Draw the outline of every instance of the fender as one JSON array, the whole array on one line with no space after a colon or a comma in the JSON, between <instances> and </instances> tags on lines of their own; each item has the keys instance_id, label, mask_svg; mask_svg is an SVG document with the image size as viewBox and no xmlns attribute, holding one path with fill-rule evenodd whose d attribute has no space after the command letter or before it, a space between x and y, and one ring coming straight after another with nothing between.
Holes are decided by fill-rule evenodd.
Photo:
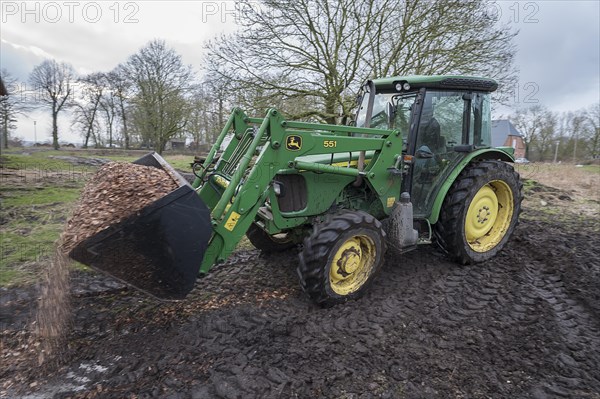
<instances>
[{"instance_id":1,"label":"fender","mask_svg":"<svg viewBox=\"0 0 600 399\"><path fill-rule=\"evenodd\" d=\"M514 163L514 149L511 147L498 147L494 148L491 148L476 150L465 157L454 169L440 188L434 201L430 215L427 219L431 225L437 223L443 202L449 190L463 169L473 161L478 160L499 160Z\"/></svg>"}]
</instances>

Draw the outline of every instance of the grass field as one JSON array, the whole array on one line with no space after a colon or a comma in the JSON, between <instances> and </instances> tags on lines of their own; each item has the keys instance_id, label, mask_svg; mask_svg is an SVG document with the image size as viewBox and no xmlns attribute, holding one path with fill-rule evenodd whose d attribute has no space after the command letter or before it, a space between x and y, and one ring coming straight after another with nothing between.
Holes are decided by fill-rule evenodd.
<instances>
[{"instance_id":1,"label":"grass field","mask_svg":"<svg viewBox=\"0 0 600 399\"><path fill-rule=\"evenodd\" d=\"M24 284L37 280L40 271L52 252L54 244L58 237L73 205L78 198L86 179L95 172L96 167L75 165L64 160L53 158L69 156L108 159L114 161L133 161L146 153L145 151L125 152L101 150L31 150L19 148L4 151L0 157L0 286ZM194 157L182 155L164 156L174 167L184 170L189 169L189 164Z\"/></svg>"},{"instance_id":2,"label":"grass field","mask_svg":"<svg viewBox=\"0 0 600 399\"><path fill-rule=\"evenodd\" d=\"M533 163L531 164L517 164L516 167L522 178L534 180L542 184L568 191L575 193L575 195L591 199L600 199L600 165L589 165L581 166L569 164Z\"/></svg>"},{"instance_id":3,"label":"grass field","mask_svg":"<svg viewBox=\"0 0 600 399\"><path fill-rule=\"evenodd\" d=\"M69 156L110 159L116 161L132 161L143 155L145 151L91 150L37 150L14 149L4 152L0 158L0 286L25 284L36 281L40 271L52 252L53 246L59 235L74 203L77 199L86 180L97 168L89 166L75 166L63 160L52 158L58 156ZM530 164L516 166L522 177L568 193L573 200L566 204L570 208L584 207L588 211L597 214L600 206L600 166L577 167L573 165ZM177 169L188 170L193 157L189 155L166 155L165 159ZM531 193L530 206L536 206L542 201L549 203L546 207L550 212L560 212L560 201L553 203L540 193ZM245 241L239 244L247 248L250 244Z\"/></svg>"}]
</instances>

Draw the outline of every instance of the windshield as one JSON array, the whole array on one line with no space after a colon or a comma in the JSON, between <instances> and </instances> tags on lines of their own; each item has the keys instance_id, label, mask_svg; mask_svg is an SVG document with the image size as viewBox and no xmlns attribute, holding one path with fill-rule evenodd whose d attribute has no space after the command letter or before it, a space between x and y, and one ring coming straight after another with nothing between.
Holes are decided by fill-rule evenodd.
<instances>
[{"instance_id":1,"label":"windshield","mask_svg":"<svg viewBox=\"0 0 600 399\"><path fill-rule=\"evenodd\" d=\"M372 115L369 126L370 128L387 129L398 129L406 137L408 132L413 103L416 97L416 93L401 94L395 93L377 93L374 98ZM356 124L357 127L365 127L367 110L368 105L369 93L365 93L362 98L361 104L357 113ZM389 114L390 110L394 115L390 118ZM391 118L392 125L388 124Z\"/></svg>"}]
</instances>

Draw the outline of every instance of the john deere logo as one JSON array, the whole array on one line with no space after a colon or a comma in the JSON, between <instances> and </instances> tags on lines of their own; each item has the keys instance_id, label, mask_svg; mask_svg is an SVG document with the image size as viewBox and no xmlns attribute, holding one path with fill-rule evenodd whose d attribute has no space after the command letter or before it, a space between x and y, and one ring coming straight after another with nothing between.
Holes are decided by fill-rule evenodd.
<instances>
[{"instance_id":1,"label":"john deere logo","mask_svg":"<svg viewBox=\"0 0 600 399\"><path fill-rule=\"evenodd\" d=\"M297 151L301 149L302 145L302 137L297 135L291 135L286 137L286 148L291 151Z\"/></svg>"}]
</instances>

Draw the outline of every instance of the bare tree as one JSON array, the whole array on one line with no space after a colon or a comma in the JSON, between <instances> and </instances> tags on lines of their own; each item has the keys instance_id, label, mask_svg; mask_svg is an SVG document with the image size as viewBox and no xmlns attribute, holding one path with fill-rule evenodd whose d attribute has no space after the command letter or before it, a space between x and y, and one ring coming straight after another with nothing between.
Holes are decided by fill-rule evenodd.
<instances>
[{"instance_id":1,"label":"bare tree","mask_svg":"<svg viewBox=\"0 0 600 399\"><path fill-rule=\"evenodd\" d=\"M558 127L558 118L556 114L550 111L546 111L541 122L541 126L538 137L533 143L537 151L540 161L545 161L552 147L552 142L556 139Z\"/></svg>"},{"instance_id":2,"label":"bare tree","mask_svg":"<svg viewBox=\"0 0 600 399\"><path fill-rule=\"evenodd\" d=\"M531 107L518 109L515 114L508 117L518 130L523 134L526 147L526 158L530 158L530 151L532 143L536 143L540 136L541 132L544 127L545 118L548 116L548 110L544 107L540 105L535 105Z\"/></svg>"},{"instance_id":3,"label":"bare tree","mask_svg":"<svg viewBox=\"0 0 600 399\"><path fill-rule=\"evenodd\" d=\"M59 149L57 120L60 112L67 107L71 105L69 102L73 95L73 84L75 77L75 72L72 66L64 62L60 63L55 60L48 59L35 67L28 78L37 95L36 101L43 106L48 106L51 108L52 120L52 131L53 145L54 149Z\"/></svg>"},{"instance_id":4,"label":"bare tree","mask_svg":"<svg viewBox=\"0 0 600 399\"><path fill-rule=\"evenodd\" d=\"M184 65L180 55L172 49L167 47L164 41L156 40L150 42L129 58L125 66L126 73L133 85L134 94L131 100L133 106L132 123L136 124L135 130L141 134L144 141L152 144L157 152L162 153L169 139L184 133L190 106L187 98L191 88L194 76L191 67Z\"/></svg>"},{"instance_id":5,"label":"bare tree","mask_svg":"<svg viewBox=\"0 0 600 399\"><path fill-rule=\"evenodd\" d=\"M96 116L96 112L92 112L90 105L87 103L76 103L74 106L72 124L71 122L71 127L77 130L80 130L84 140L83 148L88 148L90 144L90 140L94 143L95 147L100 147L100 142L99 133L100 129L100 125Z\"/></svg>"},{"instance_id":6,"label":"bare tree","mask_svg":"<svg viewBox=\"0 0 600 399\"><path fill-rule=\"evenodd\" d=\"M0 126L1 134L0 139L3 148L8 148L8 144L11 130L16 129L17 116L23 112L26 108L21 96L18 95L18 80L10 74L4 67L0 72L0 77L6 89L7 95L0 96Z\"/></svg>"},{"instance_id":7,"label":"bare tree","mask_svg":"<svg viewBox=\"0 0 600 399\"><path fill-rule=\"evenodd\" d=\"M104 73L92 73L79 79L82 89L82 95L81 102L75 101L74 121L74 125L78 125L82 127L83 131L84 141L83 147L87 149L91 137L97 146L100 143L96 136L99 126L97 112L106 87L106 81Z\"/></svg>"},{"instance_id":8,"label":"bare tree","mask_svg":"<svg viewBox=\"0 0 600 399\"><path fill-rule=\"evenodd\" d=\"M561 120L560 133L562 138L567 139L567 144L565 147L565 154L562 155L564 159L567 155L567 151L571 156L573 162L576 162L578 155L578 146L585 137L587 132L587 123L585 114L585 110L579 110L575 111L570 111L563 114Z\"/></svg>"},{"instance_id":9,"label":"bare tree","mask_svg":"<svg viewBox=\"0 0 600 399\"><path fill-rule=\"evenodd\" d=\"M589 144L589 149L591 157L595 159L600 156L600 102L592 105L586 109L584 115L588 126Z\"/></svg>"},{"instance_id":10,"label":"bare tree","mask_svg":"<svg viewBox=\"0 0 600 399\"><path fill-rule=\"evenodd\" d=\"M100 108L102 109L104 118L104 123L106 131L106 136L108 140L108 146L113 148L113 138L115 119L117 115L118 111L118 100L114 92L110 89L105 90L100 101Z\"/></svg>"},{"instance_id":11,"label":"bare tree","mask_svg":"<svg viewBox=\"0 0 600 399\"><path fill-rule=\"evenodd\" d=\"M313 117L333 124L340 115L349 116L355 105L355 95L360 84L369 77L401 74L430 73L484 74L512 84L515 76L513 62L515 50L511 40L515 34L506 26L501 27L484 12L488 6L486 1L407 0L403 2L388 0L299 0L292 2L280 0L264 0L259 2L240 3L244 14L240 20L241 27L235 34L208 41L206 62L208 74L229 79L234 86L243 90L254 87L261 91L257 99L279 98L286 102L300 98L307 99L306 107L287 107L282 110L294 118Z\"/></svg>"},{"instance_id":12,"label":"bare tree","mask_svg":"<svg viewBox=\"0 0 600 399\"><path fill-rule=\"evenodd\" d=\"M121 134L124 141L124 145L126 149L130 149L130 136L128 128L128 123L126 108L128 104L132 83L127 77L126 71L124 65L119 65L106 75L111 92L115 99L117 109L117 113L121 120L122 125Z\"/></svg>"},{"instance_id":13,"label":"bare tree","mask_svg":"<svg viewBox=\"0 0 600 399\"><path fill-rule=\"evenodd\" d=\"M187 133L192 139L195 146L214 142L224 125L229 111L235 104L250 108L254 107L257 103L256 98L249 94L247 90L235 90L236 96L228 95L230 88L228 80L217 77L210 77L194 87L190 100L190 110L188 116L188 124L186 128Z\"/></svg>"},{"instance_id":14,"label":"bare tree","mask_svg":"<svg viewBox=\"0 0 600 399\"><path fill-rule=\"evenodd\" d=\"M210 115L211 110L210 109L213 102L212 99L202 85L201 85L195 89L191 99L190 100L190 112L188 116L188 122L186 130L192 141L192 146L194 149L198 149L200 145L209 142L209 132L212 128L212 125Z\"/></svg>"},{"instance_id":15,"label":"bare tree","mask_svg":"<svg viewBox=\"0 0 600 399\"><path fill-rule=\"evenodd\" d=\"M437 0L406 0L386 9L385 22L380 24L373 36L369 61L370 68L376 76L387 76L413 74L423 75L442 74L479 75L498 79L502 95L496 100L507 101L517 82L517 71L514 65L516 49L513 39L518 33L512 30L509 25L499 25L494 16L490 14L489 1Z\"/></svg>"}]
</instances>

